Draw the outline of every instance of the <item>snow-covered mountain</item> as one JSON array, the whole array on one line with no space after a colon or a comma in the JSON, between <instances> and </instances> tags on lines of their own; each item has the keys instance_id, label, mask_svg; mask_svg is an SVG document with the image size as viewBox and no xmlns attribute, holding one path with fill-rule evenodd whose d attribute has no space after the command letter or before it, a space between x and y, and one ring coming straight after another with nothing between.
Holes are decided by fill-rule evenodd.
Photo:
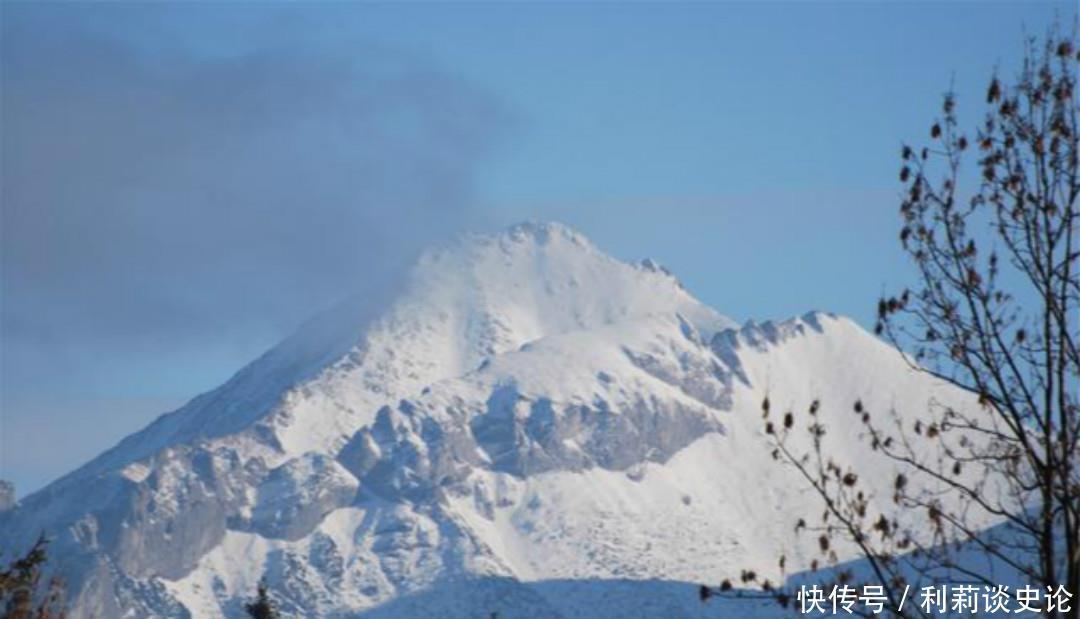
<instances>
[{"instance_id":1,"label":"snow-covered mountain","mask_svg":"<svg viewBox=\"0 0 1080 619\"><path fill-rule=\"evenodd\" d=\"M819 509L790 471L773 463L761 432L761 400L798 412L818 398L830 440L849 465L871 474L881 460L867 457L850 404L860 398L869 410L925 410L930 398L959 400L967 397L912 371L900 355L847 319L816 312L784 322L739 325L693 298L670 273L648 260L634 266L604 255L580 234L557 224L519 225L502 234L469 238L424 255L402 287L352 301L315 320L217 388L158 420L89 463L0 514L0 548L25 548L43 529L55 538L53 553L74 597L74 617L242 617L242 605L263 578L287 617L459 617L701 616L694 584L720 581L749 566L777 578L776 557L786 552L789 570L805 569L814 553L792 545L790 531L796 517Z\"/></svg>"}]
</instances>

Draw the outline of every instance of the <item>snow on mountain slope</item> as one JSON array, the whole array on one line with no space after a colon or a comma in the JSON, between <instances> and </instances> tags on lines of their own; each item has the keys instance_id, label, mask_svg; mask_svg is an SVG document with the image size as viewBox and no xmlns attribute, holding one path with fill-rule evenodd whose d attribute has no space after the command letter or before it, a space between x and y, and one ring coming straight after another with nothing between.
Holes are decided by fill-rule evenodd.
<instances>
[{"instance_id":1,"label":"snow on mountain slope","mask_svg":"<svg viewBox=\"0 0 1080 619\"><path fill-rule=\"evenodd\" d=\"M556 224L520 225L500 235L475 237L425 255L402 288L352 302L315 320L218 388L156 422L0 516L0 545L25 546L44 528L56 536L55 551L77 597L73 617L237 617L259 579L265 579L288 617L393 616L617 616L631 608L645 616L697 615L691 582L715 582L749 565L771 574L781 551L790 554L789 570L809 564L807 550L783 546L795 517L815 505L790 473L771 461L761 434L760 403L767 393L776 406L800 410L819 397L830 439L859 468L873 474L849 408L860 397L870 410L924 410L928 401L967 399L909 368L899 355L848 320L823 314L742 328L691 297L670 274L648 261L633 267L602 254L578 233Z\"/></svg>"}]
</instances>

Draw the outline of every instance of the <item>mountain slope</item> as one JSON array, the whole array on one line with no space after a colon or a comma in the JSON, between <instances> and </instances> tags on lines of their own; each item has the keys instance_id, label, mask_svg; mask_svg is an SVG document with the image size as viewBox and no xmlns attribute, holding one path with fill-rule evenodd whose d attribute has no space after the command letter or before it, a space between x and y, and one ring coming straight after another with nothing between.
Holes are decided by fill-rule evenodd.
<instances>
[{"instance_id":1,"label":"mountain slope","mask_svg":"<svg viewBox=\"0 0 1080 619\"><path fill-rule=\"evenodd\" d=\"M815 505L788 471L772 463L760 433L760 403L767 393L776 406L800 410L819 397L834 446L871 474L848 409L860 397L871 410L924 409L930 399L966 398L911 370L899 355L848 320L817 313L779 324L737 325L690 296L670 274L648 261L634 267L606 256L579 234L556 224L518 226L498 236L474 237L425 255L401 288L349 303L319 318L213 391L197 398L0 516L0 545L25 546L43 527L57 537L56 551L77 599L74 617L237 617L258 580L265 579L288 616L346 617L362 612L446 616L539 616L618 615L630 607L654 617L698 612L681 582L717 581L751 565L768 574L781 551L790 553L796 570L810 562L805 549L782 547L795 517ZM599 591L611 604L594 607Z\"/></svg>"}]
</instances>

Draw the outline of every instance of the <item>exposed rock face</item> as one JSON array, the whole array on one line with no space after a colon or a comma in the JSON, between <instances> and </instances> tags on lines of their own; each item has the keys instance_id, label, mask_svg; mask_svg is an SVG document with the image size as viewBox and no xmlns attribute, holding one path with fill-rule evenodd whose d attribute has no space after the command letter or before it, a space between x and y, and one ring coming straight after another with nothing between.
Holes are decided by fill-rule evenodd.
<instances>
[{"instance_id":1,"label":"exposed rock face","mask_svg":"<svg viewBox=\"0 0 1080 619\"><path fill-rule=\"evenodd\" d=\"M328 513L351 504L356 496L358 481L334 459L326 455L310 453L290 460L269 472L258 485L250 522L251 529L266 537L294 540L309 535Z\"/></svg>"},{"instance_id":2,"label":"exposed rock face","mask_svg":"<svg viewBox=\"0 0 1080 619\"><path fill-rule=\"evenodd\" d=\"M848 321L816 313L781 324L737 326L690 296L668 272L650 261L636 267L608 258L577 233L556 225L528 225L426 254L401 292L326 314L237 374L223 386L160 418L87 465L0 514L0 548L26 546L44 527L54 538L74 599L73 617L243 617L243 603L263 578L286 617L351 617L362 611L385 615L476 616L478 607L505 616L555 617L580 615L589 588L532 586L533 581L581 582L598 579L720 580L736 565L776 562L778 531L790 529L785 506L806 501L780 472L773 476L758 434L759 403L766 392L781 406L800 406L814 397L847 400L855 387L871 386L866 405L924 401L932 391L925 378L908 376L902 359ZM627 608L652 608L678 616L684 609L663 595L650 602L616 587ZM843 425L838 440L858 441Z\"/></svg>"}]
</instances>

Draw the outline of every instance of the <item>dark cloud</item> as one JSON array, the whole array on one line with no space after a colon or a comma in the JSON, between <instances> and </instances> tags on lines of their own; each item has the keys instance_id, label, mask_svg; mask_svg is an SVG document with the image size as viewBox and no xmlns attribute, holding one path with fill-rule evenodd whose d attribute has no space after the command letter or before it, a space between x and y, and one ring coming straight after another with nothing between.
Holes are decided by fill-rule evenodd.
<instances>
[{"instance_id":1,"label":"dark cloud","mask_svg":"<svg viewBox=\"0 0 1080 619\"><path fill-rule=\"evenodd\" d=\"M148 33L166 37L171 32L144 7L93 10L81 5L50 6L5 5L2 28L2 297L3 415L10 420L24 413L20 402L79 383L118 382L116 375L140 376L139 359L166 359L235 344L248 355L289 331L309 315L376 280L392 277L422 247L471 224L470 189L474 172L502 130L506 116L499 105L474 87L414 58L368 43L327 44L310 35L302 44L277 44L283 15L267 21L275 32L261 38L246 34L241 44L221 39L218 53L186 49L182 39L149 42ZM110 27L110 10L124 22Z\"/></svg>"},{"instance_id":2,"label":"dark cloud","mask_svg":"<svg viewBox=\"0 0 1080 619\"><path fill-rule=\"evenodd\" d=\"M29 338L43 346L75 345L87 339L121 348L260 326L281 329L408 259L417 248L466 223L472 170L486 154L499 123L499 106L466 84L408 58L374 46L351 45L347 54L299 49L254 49L214 59L194 59L181 53L150 53L100 32L68 28L53 37L39 20L6 14L3 43L3 330L9 345Z\"/></svg>"}]
</instances>

